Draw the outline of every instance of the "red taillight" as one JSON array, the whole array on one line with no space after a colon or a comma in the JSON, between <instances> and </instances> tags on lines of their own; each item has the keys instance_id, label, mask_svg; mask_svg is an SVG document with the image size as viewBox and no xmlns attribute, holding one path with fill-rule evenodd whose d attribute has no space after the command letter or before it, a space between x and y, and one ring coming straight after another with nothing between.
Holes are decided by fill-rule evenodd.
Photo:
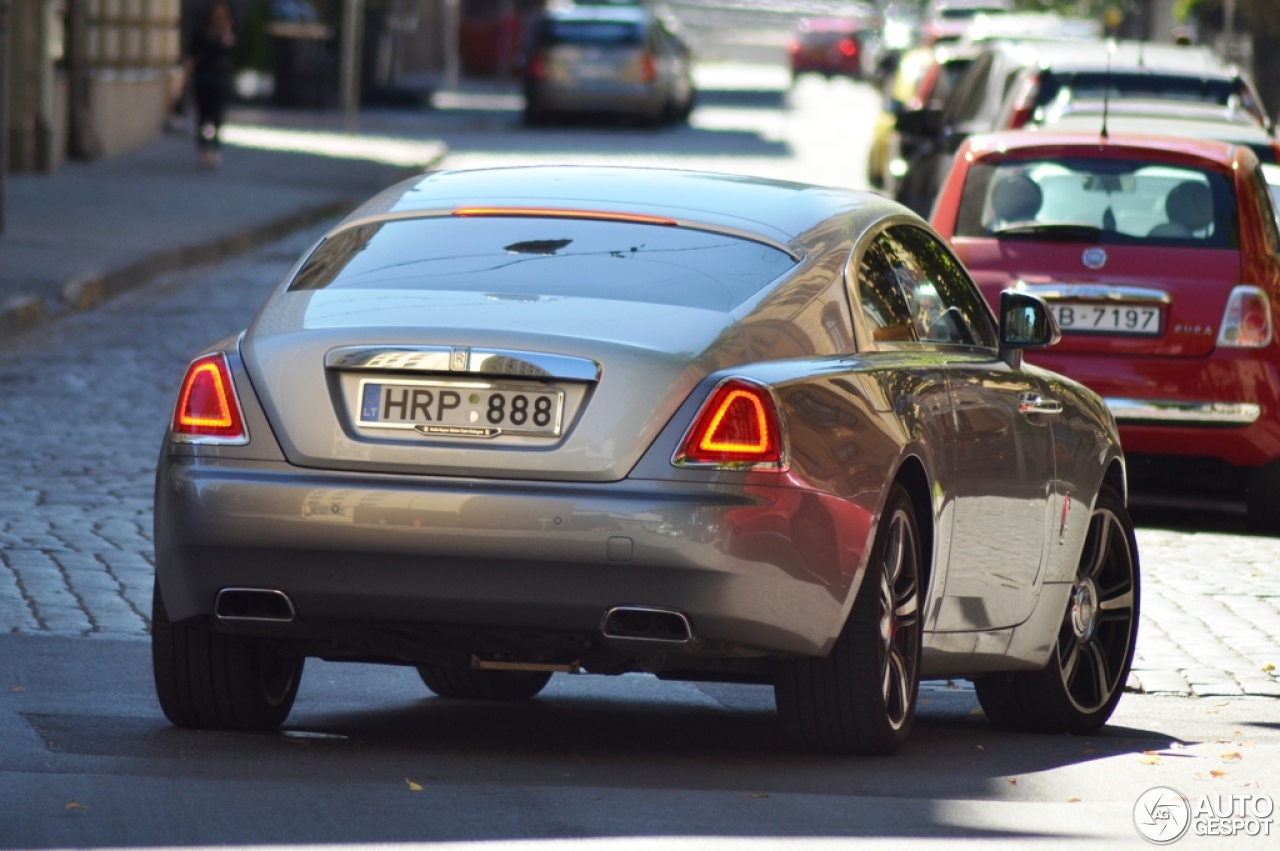
<instances>
[{"instance_id":1,"label":"red taillight","mask_svg":"<svg viewBox=\"0 0 1280 851\"><path fill-rule=\"evenodd\" d=\"M853 57L857 55L858 49L856 41L850 38L845 38L840 41L838 47L840 53L846 57Z\"/></svg>"},{"instance_id":2,"label":"red taillight","mask_svg":"<svg viewBox=\"0 0 1280 851\"><path fill-rule=\"evenodd\" d=\"M1009 120L1007 129L1019 129L1025 126L1033 117L1040 86L1040 76L1036 74L1028 77L1020 84L1020 88L1014 101L1014 108Z\"/></svg>"},{"instance_id":3,"label":"red taillight","mask_svg":"<svg viewBox=\"0 0 1280 851\"><path fill-rule=\"evenodd\" d=\"M646 52L642 56L640 62L640 75L643 82L648 83L653 82L657 76L657 66L654 58L652 54Z\"/></svg>"},{"instance_id":4,"label":"red taillight","mask_svg":"<svg viewBox=\"0 0 1280 851\"><path fill-rule=\"evenodd\" d=\"M1225 311L1218 340L1218 346L1244 348L1259 348L1269 344L1272 337L1272 319L1269 299L1264 291L1255 286L1241 285L1233 289Z\"/></svg>"},{"instance_id":5,"label":"red taillight","mask_svg":"<svg viewBox=\"0 0 1280 851\"><path fill-rule=\"evenodd\" d=\"M782 435L777 409L772 394L764 387L742 379L730 379L719 385L702 408L675 459L677 463L736 467L745 466L783 469Z\"/></svg>"},{"instance_id":6,"label":"red taillight","mask_svg":"<svg viewBox=\"0 0 1280 851\"><path fill-rule=\"evenodd\" d=\"M190 442L247 443L248 439L226 359L222 354L212 354L198 359L191 364L181 385L172 425L172 433L175 439Z\"/></svg>"},{"instance_id":7,"label":"red taillight","mask_svg":"<svg viewBox=\"0 0 1280 851\"><path fill-rule=\"evenodd\" d=\"M529 61L528 70L528 75L535 80L542 80L546 78L547 74L547 62L544 53L535 53Z\"/></svg>"}]
</instances>

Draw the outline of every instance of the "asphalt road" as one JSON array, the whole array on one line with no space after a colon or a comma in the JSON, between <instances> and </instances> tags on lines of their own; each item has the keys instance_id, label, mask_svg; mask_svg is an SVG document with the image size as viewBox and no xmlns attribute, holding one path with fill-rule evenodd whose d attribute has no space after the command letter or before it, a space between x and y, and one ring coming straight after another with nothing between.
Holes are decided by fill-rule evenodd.
<instances>
[{"instance_id":1,"label":"asphalt road","mask_svg":"<svg viewBox=\"0 0 1280 851\"><path fill-rule=\"evenodd\" d=\"M832 848L858 844L928 847L927 840L1146 847L1134 825L1135 806L1146 791L1161 784L1181 791L1194 806L1235 794L1241 808L1280 792L1280 691L1270 670L1280 635L1280 541L1147 518L1139 536L1147 582L1137 692L1126 695L1112 724L1092 738L1023 736L995 732L963 683L927 683L916 728L905 752L891 759L853 760L796 755L783 749L768 688L664 683L649 677L557 677L541 698L519 706L463 704L430 697L411 669L309 662L301 693L284 733L264 736L198 733L168 727L152 696L145 620L150 592L150 483L165 422L186 361L201 345L242 328L270 287L318 233L311 230L227 263L167 278L0 346L0 630L0 763L0 848L38 848L467 842L468 849L584 846L618 848ZM666 162L857 185L874 94L862 87L814 80L792 95L746 90L701 105L691 127L658 131L582 126L523 131L506 109L462 110L440 118L454 167L547 160ZM1179 847L1276 847L1274 838L1191 836Z\"/></svg>"}]
</instances>

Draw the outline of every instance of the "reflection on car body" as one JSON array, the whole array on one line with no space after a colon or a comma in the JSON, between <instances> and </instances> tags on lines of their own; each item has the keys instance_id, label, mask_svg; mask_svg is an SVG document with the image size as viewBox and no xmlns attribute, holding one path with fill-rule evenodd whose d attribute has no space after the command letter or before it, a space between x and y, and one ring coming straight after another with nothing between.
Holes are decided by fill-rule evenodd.
<instances>
[{"instance_id":1,"label":"reflection on car body","mask_svg":"<svg viewBox=\"0 0 1280 851\"><path fill-rule=\"evenodd\" d=\"M1105 724L1122 693L1138 620L1138 565L1118 436L1100 399L1077 383L1022 363L1022 348L1052 344L1057 332L1042 300L1009 292L997 318L945 244L915 215L875 194L726 175L648 169L531 167L427 174L379 194L330 231L270 296L246 332L202 352L184 380L157 473L153 657L160 704L174 723L194 728L273 729L287 718L306 657L412 665L435 694L458 699L530 699L558 672L612 674L643 670L670 679L772 683L787 736L806 749L883 754L900 748L910 729L920 677L972 676L989 718L1008 728L1079 732ZM400 388L422 386L438 392L418 409ZM529 429L556 410L563 428Z\"/></svg>"}]
</instances>

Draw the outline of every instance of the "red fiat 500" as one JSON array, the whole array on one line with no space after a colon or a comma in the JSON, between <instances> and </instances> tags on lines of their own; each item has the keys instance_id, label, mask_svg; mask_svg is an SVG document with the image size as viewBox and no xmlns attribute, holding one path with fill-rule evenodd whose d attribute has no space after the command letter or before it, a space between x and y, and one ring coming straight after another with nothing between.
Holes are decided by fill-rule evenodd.
<instances>
[{"instance_id":1,"label":"red fiat 500","mask_svg":"<svg viewBox=\"0 0 1280 851\"><path fill-rule=\"evenodd\" d=\"M1171 137L1045 132L974 136L961 148L934 211L932 225L950 241L990 301L1011 285L1045 297L1064 332L1061 345L1031 357L1034 362L1074 377L1104 396L1118 423L1135 488L1143 495L1188 501L1245 497L1251 519L1259 529L1280 530L1280 340L1274 332L1274 318L1280 310L1280 234L1262 171L1255 154L1243 145Z\"/></svg>"}]
</instances>

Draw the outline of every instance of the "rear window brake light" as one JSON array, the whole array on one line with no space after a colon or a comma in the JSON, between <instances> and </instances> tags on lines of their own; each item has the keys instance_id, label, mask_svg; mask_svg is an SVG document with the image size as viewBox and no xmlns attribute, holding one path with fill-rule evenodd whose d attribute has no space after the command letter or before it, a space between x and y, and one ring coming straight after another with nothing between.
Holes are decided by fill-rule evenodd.
<instances>
[{"instance_id":1,"label":"rear window brake light","mask_svg":"<svg viewBox=\"0 0 1280 851\"><path fill-rule=\"evenodd\" d=\"M522 207L465 207L455 209L452 215L456 217L521 217L544 218L563 218L621 222L665 226L678 226L677 220L666 217L617 212L552 208Z\"/></svg>"}]
</instances>

